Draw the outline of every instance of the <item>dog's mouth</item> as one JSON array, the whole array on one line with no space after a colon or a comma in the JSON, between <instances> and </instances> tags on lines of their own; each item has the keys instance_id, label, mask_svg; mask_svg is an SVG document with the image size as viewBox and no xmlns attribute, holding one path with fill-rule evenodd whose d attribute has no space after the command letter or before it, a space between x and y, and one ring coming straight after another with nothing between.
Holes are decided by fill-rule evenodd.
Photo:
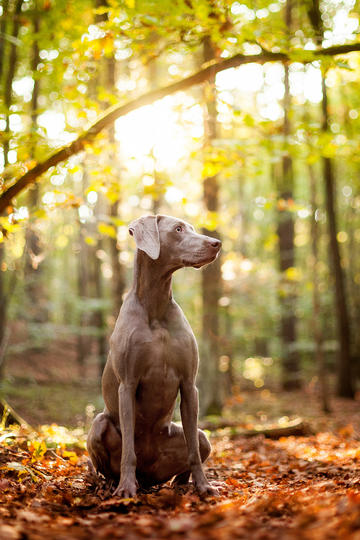
<instances>
[{"instance_id":1,"label":"dog's mouth","mask_svg":"<svg viewBox=\"0 0 360 540\"><path fill-rule=\"evenodd\" d=\"M204 266L211 263L212 262L217 258L219 252L217 251L216 253L201 260L196 262L193 261L183 260L184 265L192 267L196 269L199 269Z\"/></svg>"}]
</instances>

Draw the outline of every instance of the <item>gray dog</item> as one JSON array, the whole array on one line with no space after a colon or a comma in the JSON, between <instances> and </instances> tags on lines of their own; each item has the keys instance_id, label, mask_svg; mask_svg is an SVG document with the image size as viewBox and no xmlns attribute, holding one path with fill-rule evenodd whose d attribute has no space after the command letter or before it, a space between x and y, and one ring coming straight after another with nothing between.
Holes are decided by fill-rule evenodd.
<instances>
[{"instance_id":1,"label":"gray dog","mask_svg":"<svg viewBox=\"0 0 360 540\"><path fill-rule=\"evenodd\" d=\"M197 428L198 410L198 393L195 382L198 365L198 350L193 332L181 309L173 299L171 285L173 272L183 267L199 268L215 260L220 250L221 241L196 233L192 225L173 217L158 215L142 217L130 224L129 233L134 237L137 247L133 285L122 306L110 342L110 350L102 380L102 388L105 405L104 412L96 416L88 435L87 446L95 470L108 478L119 482L114 494L123 497L134 497L139 485L146 487L166 482L174 477L173 484L186 484L191 474L198 493L216 495L217 491L207 481L202 464L209 455L211 447L204 433ZM179 389L181 397L181 408L182 428L171 421Z\"/></svg>"}]
</instances>

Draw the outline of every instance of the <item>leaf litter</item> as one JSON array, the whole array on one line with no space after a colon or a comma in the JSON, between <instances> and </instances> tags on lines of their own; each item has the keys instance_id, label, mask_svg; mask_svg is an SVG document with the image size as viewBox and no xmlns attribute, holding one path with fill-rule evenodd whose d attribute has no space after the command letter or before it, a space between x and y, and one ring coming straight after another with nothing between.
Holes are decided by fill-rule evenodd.
<instances>
[{"instance_id":1,"label":"leaf litter","mask_svg":"<svg viewBox=\"0 0 360 540\"><path fill-rule=\"evenodd\" d=\"M82 439L71 438L64 428L53 426L32 434L18 428L3 428L0 441L0 540L74 539L97 538L101 539L122 538L132 539L155 538L201 540L240 538L247 539L349 539L360 540L360 443L353 427L349 424L334 433L322 432L315 435L283 437L277 440L270 440L261 435L250 438L225 435L212 437L213 452L206 465L208 478L219 490L220 496L202 499L197 495L192 485L175 489L167 485L140 492L135 499L120 499L112 496L113 487L102 481L96 482L88 467L88 458ZM63 433L63 443L58 433Z\"/></svg>"}]
</instances>

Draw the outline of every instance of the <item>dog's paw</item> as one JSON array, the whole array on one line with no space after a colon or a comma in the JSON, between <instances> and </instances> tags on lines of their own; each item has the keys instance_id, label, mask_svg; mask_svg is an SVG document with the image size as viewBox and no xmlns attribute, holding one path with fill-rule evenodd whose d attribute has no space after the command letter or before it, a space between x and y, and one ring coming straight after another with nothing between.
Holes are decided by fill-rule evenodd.
<instances>
[{"instance_id":1,"label":"dog's paw","mask_svg":"<svg viewBox=\"0 0 360 540\"><path fill-rule=\"evenodd\" d=\"M137 481L126 480L124 482L120 481L120 482L113 494L113 496L116 496L122 498L133 498L136 496L137 490Z\"/></svg>"},{"instance_id":2,"label":"dog's paw","mask_svg":"<svg viewBox=\"0 0 360 540\"><path fill-rule=\"evenodd\" d=\"M208 482L204 483L195 485L198 492L201 497L214 496L219 496L219 491L213 486L209 483Z\"/></svg>"}]
</instances>

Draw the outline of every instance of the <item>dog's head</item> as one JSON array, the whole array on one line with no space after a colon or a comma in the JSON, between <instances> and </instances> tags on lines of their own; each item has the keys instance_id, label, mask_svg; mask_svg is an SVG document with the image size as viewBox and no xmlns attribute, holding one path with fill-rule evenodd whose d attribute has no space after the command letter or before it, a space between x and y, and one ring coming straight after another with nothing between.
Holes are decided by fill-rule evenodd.
<instances>
[{"instance_id":1,"label":"dog's head","mask_svg":"<svg viewBox=\"0 0 360 540\"><path fill-rule=\"evenodd\" d=\"M221 248L221 240L196 233L194 227L186 222L174 217L163 215L158 215L154 216L144 216L132 222L129 226L129 234L134 237L137 247L148 255L151 259L159 261L165 266L175 269L187 266L199 268L215 260Z\"/></svg>"}]
</instances>

